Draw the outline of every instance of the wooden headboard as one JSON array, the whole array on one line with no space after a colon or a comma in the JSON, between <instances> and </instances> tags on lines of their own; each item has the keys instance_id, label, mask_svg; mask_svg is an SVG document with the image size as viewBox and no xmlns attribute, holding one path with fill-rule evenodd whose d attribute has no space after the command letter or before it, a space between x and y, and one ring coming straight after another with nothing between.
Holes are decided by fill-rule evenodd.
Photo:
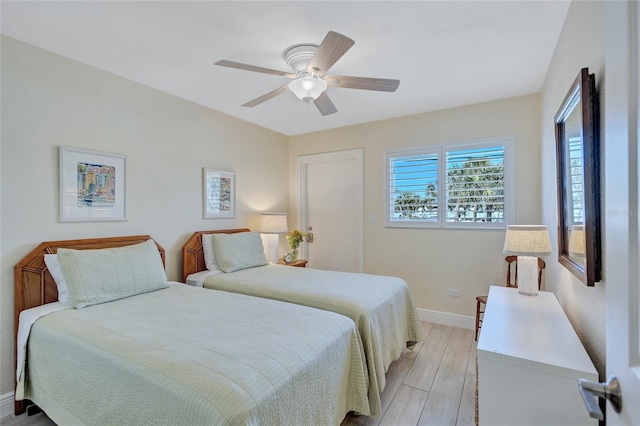
<instances>
[{"instance_id":1,"label":"wooden headboard","mask_svg":"<svg viewBox=\"0 0 640 426\"><path fill-rule=\"evenodd\" d=\"M44 254L56 254L59 248L78 249L98 249L119 247L142 243L152 238L146 235L85 239L44 242L34 249L14 266L14 347L16 347L19 314L24 310L49 303L56 302L58 298L57 287L44 261ZM24 401L15 401L15 414L24 413L25 406ZM165 249L156 242L163 264L165 264Z\"/></svg>"},{"instance_id":2,"label":"wooden headboard","mask_svg":"<svg viewBox=\"0 0 640 426\"><path fill-rule=\"evenodd\" d=\"M182 282L186 282L186 277L190 274L206 270L206 265L204 259L204 255L202 247L202 234L224 233L227 234L243 232L250 232L250 229L246 228L241 228L239 229L218 230L202 231L197 231L186 241L182 248Z\"/></svg>"}]
</instances>

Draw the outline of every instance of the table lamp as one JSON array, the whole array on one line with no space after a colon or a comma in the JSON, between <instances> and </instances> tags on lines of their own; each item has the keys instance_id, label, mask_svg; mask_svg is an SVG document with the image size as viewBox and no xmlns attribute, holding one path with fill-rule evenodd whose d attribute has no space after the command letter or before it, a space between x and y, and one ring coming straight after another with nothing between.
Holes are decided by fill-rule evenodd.
<instances>
[{"instance_id":1,"label":"table lamp","mask_svg":"<svg viewBox=\"0 0 640 426\"><path fill-rule=\"evenodd\" d=\"M518 287L518 292L523 295L538 296L538 257L552 254L547 226L543 225L509 225L506 233L503 253L509 255L517 255Z\"/></svg>"},{"instance_id":2,"label":"table lamp","mask_svg":"<svg viewBox=\"0 0 640 426\"><path fill-rule=\"evenodd\" d=\"M267 251L266 255L269 262L274 263L278 263L279 253L279 234L288 233L287 218L286 213L261 213L259 223L259 231L265 242Z\"/></svg>"}]
</instances>

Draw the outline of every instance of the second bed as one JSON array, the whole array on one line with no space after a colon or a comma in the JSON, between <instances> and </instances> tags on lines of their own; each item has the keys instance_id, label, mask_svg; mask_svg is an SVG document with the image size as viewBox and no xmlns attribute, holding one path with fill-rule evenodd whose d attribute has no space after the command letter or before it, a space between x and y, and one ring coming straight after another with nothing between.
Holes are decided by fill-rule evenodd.
<instances>
[{"instance_id":1,"label":"second bed","mask_svg":"<svg viewBox=\"0 0 640 426\"><path fill-rule=\"evenodd\" d=\"M392 362L401 356L403 348L410 348L423 339L422 327L410 293L405 281L396 277L301 268L271 264L257 266L237 260L231 269L241 267L232 272L215 271L215 267L207 269L203 239L211 238L211 234L231 234L246 233L249 229L232 229L234 230L202 231L194 233L183 246L183 281L206 288L255 296L298 304L335 312L351 318L356 325L364 350L369 381L369 401L372 416L378 415L381 409L379 395L385 388L385 373ZM260 251L260 247L256 247L255 238L244 238L244 244L228 244L226 250ZM238 254L239 258L245 258L244 254ZM250 237L246 234L241 237Z\"/></svg>"}]
</instances>

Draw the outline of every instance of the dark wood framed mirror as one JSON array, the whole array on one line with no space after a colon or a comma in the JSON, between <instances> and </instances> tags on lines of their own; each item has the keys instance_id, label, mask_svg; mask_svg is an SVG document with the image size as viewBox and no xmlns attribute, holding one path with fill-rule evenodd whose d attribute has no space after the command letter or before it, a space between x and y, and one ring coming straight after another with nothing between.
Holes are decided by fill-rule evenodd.
<instances>
[{"instance_id":1,"label":"dark wood framed mirror","mask_svg":"<svg viewBox=\"0 0 640 426\"><path fill-rule=\"evenodd\" d=\"M592 286L601 279L601 244L600 221L599 118L594 75L589 73L588 68L583 68L576 78L555 117L557 161L558 215L558 261L588 286Z\"/></svg>"}]
</instances>

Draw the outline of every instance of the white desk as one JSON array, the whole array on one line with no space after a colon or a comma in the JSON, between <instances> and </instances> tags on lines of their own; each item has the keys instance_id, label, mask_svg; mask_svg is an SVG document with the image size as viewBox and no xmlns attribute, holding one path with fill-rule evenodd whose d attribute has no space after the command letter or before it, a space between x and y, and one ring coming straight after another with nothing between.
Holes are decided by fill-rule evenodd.
<instances>
[{"instance_id":1,"label":"white desk","mask_svg":"<svg viewBox=\"0 0 640 426\"><path fill-rule=\"evenodd\" d=\"M521 296L515 288L491 286L477 348L479 420L480 425L596 425L597 421L590 418L580 394L577 383L579 378L598 381L597 372L555 296L552 292L540 292L538 296Z\"/></svg>"}]
</instances>

